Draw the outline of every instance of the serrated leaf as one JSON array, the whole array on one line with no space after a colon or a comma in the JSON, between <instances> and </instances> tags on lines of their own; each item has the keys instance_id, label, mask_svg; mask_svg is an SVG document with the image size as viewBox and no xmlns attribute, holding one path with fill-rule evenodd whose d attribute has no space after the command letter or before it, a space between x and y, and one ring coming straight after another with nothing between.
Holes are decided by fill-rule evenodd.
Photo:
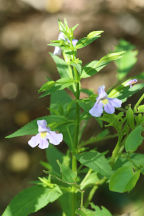
<instances>
[{"instance_id":1,"label":"serrated leaf","mask_svg":"<svg viewBox=\"0 0 144 216\"><path fill-rule=\"evenodd\" d=\"M96 172L97 172L104 176L108 177L112 174L112 170L111 166L110 166L108 161L102 153L96 152L90 151L92 152L85 152L78 155L77 158L81 164L85 165L85 166L90 168Z\"/></svg>"},{"instance_id":2,"label":"serrated leaf","mask_svg":"<svg viewBox=\"0 0 144 216\"><path fill-rule=\"evenodd\" d=\"M97 206L92 203L91 202L91 206L95 211L96 209L96 213L98 213L95 215L104 216L112 216L112 215L106 208L102 206L101 208Z\"/></svg>"},{"instance_id":3,"label":"serrated leaf","mask_svg":"<svg viewBox=\"0 0 144 216\"><path fill-rule=\"evenodd\" d=\"M122 193L131 191L135 186L139 178L140 174L140 172L138 171L134 172L131 166L124 166L116 170L113 174L110 179L109 185L109 189L112 191Z\"/></svg>"},{"instance_id":4,"label":"serrated leaf","mask_svg":"<svg viewBox=\"0 0 144 216\"><path fill-rule=\"evenodd\" d=\"M127 152L132 152L136 151L139 146L141 145L144 138L141 136L142 131L144 130L142 126L140 125L136 127L128 136L125 142L125 148Z\"/></svg>"},{"instance_id":5,"label":"serrated leaf","mask_svg":"<svg viewBox=\"0 0 144 216\"><path fill-rule=\"evenodd\" d=\"M39 186L33 186L24 190L14 197L14 198L7 207L2 216L24 216L29 215L32 213L36 212L42 208L50 203L51 203L58 199L62 194L62 193L59 187L57 186L56 186L53 188L46 188Z\"/></svg>"}]
</instances>

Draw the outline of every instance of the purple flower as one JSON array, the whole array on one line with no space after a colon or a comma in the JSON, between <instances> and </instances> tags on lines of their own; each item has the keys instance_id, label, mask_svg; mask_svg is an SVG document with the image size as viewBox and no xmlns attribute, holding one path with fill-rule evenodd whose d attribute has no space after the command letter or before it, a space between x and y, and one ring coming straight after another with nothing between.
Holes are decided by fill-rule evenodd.
<instances>
[{"instance_id":1,"label":"purple flower","mask_svg":"<svg viewBox=\"0 0 144 216\"><path fill-rule=\"evenodd\" d=\"M72 42L73 46L77 46L76 45L78 41L77 39L73 39Z\"/></svg>"},{"instance_id":2,"label":"purple flower","mask_svg":"<svg viewBox=\"0 0 144 216\"><path fill-rule=\"evenodd\" d=\"M56 55L61 55L61 48L59 47L55 47L53 54ZM65 38L63 32L60 32L58 36L58 40L65 40Z\"/></svg>"},{"instance_id":3,"label":"purple flower","mask_svg":"<svg viewBox=\"0 0 144 216\"><path fill-rule=\"evenodd\" d=\"M29 145L33 148L37 146L37 144L39 148L43 149L48 148L49 144L49 142L54 145L56 145L60 144L60 141L61 143L63 139L63 135L60 133L56 133L55 131L51 131L50 128L47 127L47 123L46 120L37 120L38 130L38 134L32 137L28 142Z\"/></svg>"},{"instance_id":4,"label":"purple flower","mask_svg":"<svg viewBox=\"0 0 144 216\"><path fill-rule=\"evenodd\" d=\"M129 84L130 88L139 81L137 79L133 79L129 81L128 81L125 86L128 86Z\"/></svg>"},{"instance_id":5,"label":"purple flower","mask_svg":"<svg viewBox=\"0 0 144 216\"><path fill-rule=\"evenodd\" d=\"M103 108L106 113L111 114L115 112L115 108L121 107L122 101L116 98L109 98L106 92L105 91L105 86L100 86L98 89L98 96L96 100L96 103L94 105L89 111L90 114L95 117L100 117L102 115L103 111Z\"/></svg>"},{"instance_id":6,"label":"purple flower","mask_svg":"<svg viewBox=\"0 0 144 216\"><path fill-rule=\"evenodd\" d=\"M56 46L53 53L55 55L61 55L61 48ZM60 32L58 38L58 40L66 40L64 35L63 32ZM73 39L72 42L73 46L77 46L76 45L78 41L77 39ZM68 39L67 41L70 43L70 42Z\"/></svg>"}]
</instances>

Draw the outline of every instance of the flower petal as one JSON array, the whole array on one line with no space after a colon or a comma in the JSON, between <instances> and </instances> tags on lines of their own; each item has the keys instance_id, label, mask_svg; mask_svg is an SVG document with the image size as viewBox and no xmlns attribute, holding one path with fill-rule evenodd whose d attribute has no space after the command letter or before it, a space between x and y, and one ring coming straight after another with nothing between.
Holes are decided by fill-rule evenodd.
<instances>
[{"instance_id":1,"label":"flower petal","mask_svg":"<svg viewBox=\"0 0 144 216\"><path fill-rule=\"evenodd\" d=\"M61 53L61 48L59 47L55 47L53 54L55 55L59 55L60 57Z\"/></svg>"},{"instance_id":2,"label":"flower petal","mask_svg":"<svg viewBox=\"0 0 144 216\"><path fill-rule=\"evenodd\" d=\"M38 147L42 149L48 148L49 144L48 140L46 138L42 138L41 137L40 142Z\"/></svg>"},{"instance_id":3,"label":"flower petal","mask_svg":"<svg viewBox=\"0 0 144 216\"><path fill-rule=\"evenodd\" d=\"M117 108L121 107L122 101L116 98L108 98L110 104L115 107Z\"/></svg>"},{"instance_id":4,"label":"flower petal","mask_svg":"<svg viewBox=\"0 0 144 216\"><path fill-rule=\"evenodd\" d=\"M128 86L129 84L130 88L139 81L137 79L134 79L130 80L124 85L127 86Z\"/></svg>"},{"instance_id":5,"label":"flower petal","mask_svg":"<svg viewBox=\"0 0 144 216\"><path fill-rule=\"evenodd\" d=\"M111 114L115 112L115 109L112 104L108 102L108 103L104 105L104 109L106 113Z\"/></svg>"},{"instance_id":6,"label":"flower petal","mask_svg":"<svg viewBox=\"0 0 144 216\"><path fill-rule=\"evenodd\" d=\"M103 105L101 101L100 102L96 102L94 105L89 111L90 114L95 117L100 117L102 115L103 111Z\"/></svg>"},{"instance_id":7,"label":"flower petal","mask_svg":"<svg viewBox=\"0 0 144 216\"><path fill-rule=\"evenodd\" d=\"M40 135L41 134L37 134L36 136L31 137L31 138L28 142L29 145L33 148L37 146L40 142L40 138L41 140Z\"/></svg>"},{"instance_id":8,"label":"flower petal","mask_svg":"<svg viewBox=\"0 0 144 216\"><path fill-rule=\"evenodd\" d=\"M49 131L49 127L48 129L46 120L37 120L38 128L38 130L39 134L40 132L44 132Z\"/></svg>"},{"instance_id":9,"label":"flower petal","mask_svg":"<svg viewBox=\"0 0 144 216\"><path fill-rule=\"evenodd\" d=\"M47 134L46 138L50 141L49 142L55 145L61 144L59 143L62 142L63 138L63 135L61 133L57 133L54 131L49 131Z\"/></svg>"},{"instance_id":10,"label":"flower petal","mask_svg":"<svg viewBox=\"0 0 144 216\"><path fill-rule=\"evenodd\" d=\"M72 42L73 46L77 46L76 45L78 41L77 39L73 39Z\"/></svg>"},{"instance_id":11,"label":"flower petal","mask_svg":"<svg viewBox=\"0 0 144 216\"><path fill-rule=\"evenodd\" d=\"M65 40L65 37L63 32L60 32L58 36L58 40Z\"/></svg>"},{"instance_id":12,"label":"flower petal","mask_svg":"<svg viewBox=\"0 0 144 216\"><path fill-rule=\"evenodd\" d=\"M107 97L107 93L105 91L105 86L103 85L104 86L100 86L98 89L98 98L97 99L99 100L103 98L106 98Z\"/></svg>"}]
</instances>

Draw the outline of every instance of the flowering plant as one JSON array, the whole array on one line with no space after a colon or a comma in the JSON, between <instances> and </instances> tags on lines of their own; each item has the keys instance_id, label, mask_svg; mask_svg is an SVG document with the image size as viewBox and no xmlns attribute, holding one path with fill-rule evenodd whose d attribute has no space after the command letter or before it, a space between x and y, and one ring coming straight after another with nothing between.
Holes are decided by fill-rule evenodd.
<instances>
[{"instance_id":1,"label":"flowering plant","mask_svg":"<svg viewBox=\"0 0 144 216\"><path fill-rule=\"evenodd\" d=\"M47 161L42 163L45 169L45 173L43 177L39 177L35 184L19 193L10 203L5 210L2 216L27 216L40 210L40 209L57 200L61 208L58 213L59 216L73 216L77 215L82 216L113 216L109 209L95 205L93 201L93 198L100 186L104 184L112 191L119 193L129 192L134 188L141 174L144 175L144 155L135 152L142 143L143 139L142 135L144 119L144 105L140 105L144 97L144 95L141 96L134 107L125 104L126 100L144 87L143 83L137 84L137 78L126 79L127 75L135 64L137 52L132 45L127 42L122 40L116 47L115 51L108 54L99 60L95 60L85 65L83 65L81 60L77 56L77 51L82 48L87 46L100 37L103 31L93 31L83 38L78 40L74 39L74 31L77 27L77 25L69 29L66 21L63 23L59 20L59 35L58 40L52 41L49 46L55 46L54 53L49 53L56 64L60 77L57 81L49 80L40 88L39 92L42 98L50 94L50 114L34 120L7 137L8 138L27 135L35 135L27 142L32 148L37 146L41 149L46 149ZM102 69L112 61L115 61L117 68L118 85L106 91L104 85L98 88L98 96L91 90L81 88L81 80L94 75L102 71ZM95 134L87 140L83 140L83 134L90 118L93 118L102 131L99 133L95 132ZM109 138L117 140L112 151L108 148L109 152L102 152L98 151L95 144L100 141L109 139ZM65 146L63 152L56 148L58 144ZM80 98L80 92L86 93L88 97ZM109 128L114 128L113 133Z\"/></svg>"}]
</instances>

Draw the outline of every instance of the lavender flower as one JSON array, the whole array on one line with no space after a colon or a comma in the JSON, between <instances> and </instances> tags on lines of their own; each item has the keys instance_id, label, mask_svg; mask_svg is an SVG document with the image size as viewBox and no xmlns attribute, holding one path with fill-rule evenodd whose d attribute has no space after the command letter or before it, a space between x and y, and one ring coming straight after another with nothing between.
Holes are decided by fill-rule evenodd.
<instances>
[{"instance_id":1,"label":"lavender flower","mask_svg":"<svg viewBox=\"0 0 144 216\"><path fill-rule=\"evenodd\" d=\"M54 145L56 145L60 144L60 141L61 143L63 139L63 135L60 133L56 133L55 131L51 131L50 128L47 127L47 123L46 120L39 120L37 121L38 129L38 134L32 137L28 142L29 145L33 148L37 146L37 144L39 148L43 149L48 148L49 144L49 142Z\"/></svg>"},{"instance_id":2,"label":"lavender flower","mask_svg":"<svg viewBox=\"0 0 144 216\"><path fill-rule=\"evenodd\" d=\"M77 46L76 45L78 41L77 39L73 39L72 42L73 46Z\"/></svg>"},{"instance_id":3,"label":"lavender flower","mask_svg":"<svg viewBox=\"0 0 144 216\"><path fill-rule=\"evenodd\" d=\"M129 81L126 83L126 86L130 86L130 88L139 81L137 79L133 79Z\"/></svg>"},{"instance_id":4,"label":"lavender flower","mask_svg":"<svg viewBox=\"0 0 144 216\"><path fill-rule=\"evenodd\" d=\"M55 47L53 54L56 55L61 55L61 48L59 47ZM63 32L60 32L58 38L58 40L66 40L64 35ZM78 41L77 39L73 39L72 42L73 46L77 46L76 45ZM70 43L70 42L68 39L67 41Z\"/></svg>"},{"instance_id":5,"label":"lavender flower","mask_svg":"<svg viewBox=\"0 0 144 216\"><path fill-rule=\"evenodd\" d=\"M53 54L56 55L61 55L61 48L59 47L55 47ZM58 40L65 40L65 38L63 32L60 32L58 36Z\"/></svg>"},{"instance_id":6,"label":"lavender flower","mask_svg":"<svg viewBox=\"0 0 144 216\"><path fill-rule=\"evenodd\" d=\"M89 111L90 114L95 117L100 117L102 115L103 111L103 108L106 113L111 114L115 112L115 108L121 107L122 101L116 98L110 98L108 97L106 92L105 91L105 86L100 86L98 89L98 96L96 100L96 103L94 105Z\"/></svg>"}]
</instances>

